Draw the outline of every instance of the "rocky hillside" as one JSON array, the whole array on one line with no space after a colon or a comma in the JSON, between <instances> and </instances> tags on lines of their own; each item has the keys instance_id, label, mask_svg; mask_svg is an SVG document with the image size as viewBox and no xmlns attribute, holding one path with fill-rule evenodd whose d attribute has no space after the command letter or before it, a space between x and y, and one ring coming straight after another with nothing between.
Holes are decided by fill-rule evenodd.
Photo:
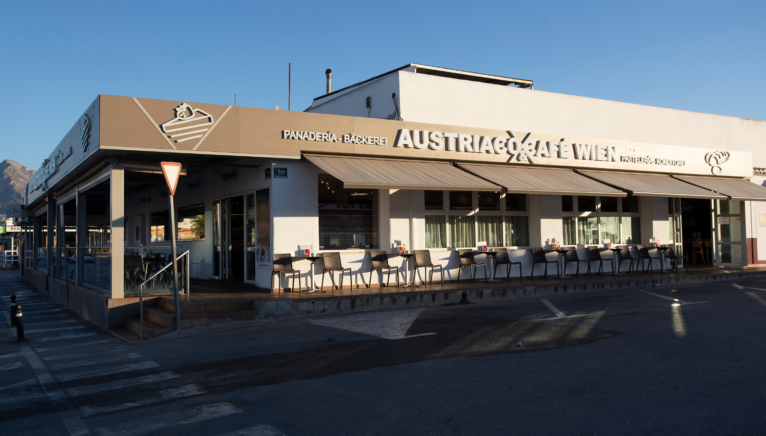
<instances>
[{"instance_id":1,"label":"rocky hillside","mask_svg":"<svg viewBox=\"0 0 766 436\"><path fill-rule=\"evenodd\" d=\"M24 188L29 179L34 175L35 171L29 169L16 162L9 160L5 160L0 165L0 213L5 212L5 205L11 203L19 203L23 202L23 196Z\"/></svg>"}]
</instances>

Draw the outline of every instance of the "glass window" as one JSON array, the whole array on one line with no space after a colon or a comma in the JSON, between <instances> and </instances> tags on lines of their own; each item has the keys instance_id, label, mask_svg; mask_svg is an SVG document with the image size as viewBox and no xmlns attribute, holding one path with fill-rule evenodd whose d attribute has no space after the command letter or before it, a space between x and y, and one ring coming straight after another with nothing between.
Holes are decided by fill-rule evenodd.
<instances>
[{"instance_id":1,"label":"glass window","mask_svg":"<svg viewBox=\"0 0 766 436\"><path fill-rule=\"evenodd\" d=\"M247 267L246 272L246 278L251 281L255 279L256 251L255 243L256 241L256 228L255 205L255 201L254 194L247 194L246 199L246 263Z\"/></svg>"},{"instance_id":2,"label":"glass window","mask_svg":"<svg viewBox=\"0 0 766 436\"><path fill-rule=\"evenodd\" d=\"M600 217L600 230L601 228L600 236L602 243L608 238L612 244L617 244L621 243L620 239L619 228L619 217Z\"/></svg>"},{"instance_id":3,"label":"glass window","mask_svg":"<svg viewBox=\"0 0 766 436\"><path fill-rule=\"evenodd\" d=\"M578 235L579 243L585 245L593 245L599 243L598 236L599 238L598 227L598 217L580 217L578 220Z\"/></svg>"},{"instance_id":4,"label":"glass window","mask_svg":"<svg viewBox=\"0 0 766 436\"><path fill-rule=\"evenodd\" d=\"M578 212L596 212L596 196L578 196Z\"/></svg>"},{"instance_id":5,"label":"glass window","mask_svg":"<svg viewBox=\"0 0 766 436\"><path fill-rule=\"evenodd\" d=\"M719 256L721 263L731 263L738 264L742 263L742 246L738 244L731 245L727 244L718 245L720 255Z\"/></svg>"},{"instance_id":6,"label":"glass window","mask_svg":"<svg viewBox=\"0 0 766 436\"><path fill-rule=\"evenodd\" d=\"M563 235L564 245L577 245L576 234L576 217L563 217Z\"/></svg>"},{"instance_id":7,"label":"glass window","mask_svg":"<svg viewBox=\"0 0 766 436\"><path fill-rule=\"evenodd\" d=\"M618 212L618 206L617 197L601 197L601 212L615 213Z\"/></svg>"},{"instance_id":8,"label":"glass window","mask_svg":"<svg viewBox=\"0 0 766 436\"><path fill-rule=\"evenodd\" d=\"M742 226L740 217L718 217L719 234L720 242L741 242L742 238L741 239Z\"/></svg>"},{"instance_id":9,"label":"glass window","mask_svg":"<svg viewBox=\"0 0 766 436\"><path fill-rule=\"evenodd\" d=\"M565 212L574 212L574 196L562 195L562 211Z\"/></svg>"},{"instance_id":10,"label":"glass window","mask_svg":"<svg viewBox=\"0 0 766 436\"><path fill-rule=\"evenodd\" d=\"M502 216L477 216L479 241L486 241L488 247L497 247L503 245L502 236Z\"/></svg>"},{"instance_id":11,"label":"glass window","mask_svg":"<svg viewBox=\"0 0 766 436\"><path fill-rule=\"evenodd\" d=\"M200 240L204 240L205 236L205 210L204 203L197 204L178 208L177 225L177 237L178 241Z\"/></svg>"},{"instance_id":12,"label":"glass window","mask_svg":"<svg viewBox=\"0 0 766 436\"><path fill-rule=\"evenodd\" d=\"M506 234L506 246L520 246L522 247L529 246L529 239L528 216L508 216L506 219L506 224L505 228Z\"/></svg>"},{"instance_id":13,"label":"glass window","mask_svg":"<svg viewBox=\"0 0 766 436\"><path fill-rule=\"evenodd\" d=\"M450 216L449 219L450 230L449 228L450 240L450 245L453 247L469 247L473 248L476 244L474 218L471 216Z\"/></svg>"},{"instance_id":14,"label":"glass window","mask_svg":"<svg viewBox=\"0 0 766 436\"><path fill-rule=\"evenodd\" d=\"M638 207L639 203L638 198L632 195L627 195L629 196L621 198L622 204L622 213L635 213L639 212Z\"/></svg>"},{"instance_id":15,"label":"glass window","mask_svg":"<svg viewBox=\"0 0 766 436\"><path fill-rule=\"evenodd\" d=\"M450 210L473 210L472 203L472 191L450 191Z\"/></svg>"},{"instance_id":16,"label":"glass window","mask_svg":"<svg viewBox=\"0 0 766 436\"><path fill-rule=\"evenodd\" d=\"M329 175L319 174L318 203L319 245L321 250L333 250L379 248L378 190L364 189L345 189L341 181Z\"/></svg>"},{"instance_id":17,"label":"glass window","mask_svg":"<svg viewBox=\"0 0 766 436\"><path fill-rule=\"evenodd\" d=\"M733 214L735 215L740 214L740 200L719 200L719 214L724 215L729 214Z\"/></svg>"},{"instance_id":18,"label":"glass window","mask_svg":"<svg viewBox=\"0 0 766 436\"><path fill-rule=\"evenodd\" d=\"M442 215L425 215L426 239L426 248L447 248L446 235L446 217Z\"/></svg>"},{"instance_id":19,"label":"glass window","mask_svg":"<svg viewBox=\"0 0 766 436\"><path fill-rule=\"evenodd\" d=\"M500 192L478 192L479 210L488 211L500 211Z\"/></svg>"},{"instance_id":20,"label":"glass window","mask_svg":"<svg viewBox=\"0 0 766 436\"><path fill-rule=\"evenodd\" d=\"M425 210L444 210L443 199L443 191L424 191L425 203Z\"/></svg>"},{"instance_id":21,"label":"glass window","mask_svg":"<svg viewBox=\"0 0 766 436\"><path fill-rule=\"evenodd\" d=\"M519 212L527 210L526 203L526 194L506 193L506 211L519 211Z\"/></svg>"},{"instance_id":22,"label":"glass window","mask_svg":"<svg viewBox=\"0 0 766 436\"><path fill-rule=\"evenodd\" d=\"M621 217L622 237L622 241L627 244L639 244L641 240L640 231L640 217Z\"/></svg>"},{"instance_id":23,"label":"glass window","mask_svg":"<svg viewBox=\"0 0 766 436\"><path fill-rule=\"evenodd\" d=\"M170 230L169 226L170 222L169 213L168 210L150 213L150 220L151 242L156 242L170 239Z\"/></svg>"}]
</instances>

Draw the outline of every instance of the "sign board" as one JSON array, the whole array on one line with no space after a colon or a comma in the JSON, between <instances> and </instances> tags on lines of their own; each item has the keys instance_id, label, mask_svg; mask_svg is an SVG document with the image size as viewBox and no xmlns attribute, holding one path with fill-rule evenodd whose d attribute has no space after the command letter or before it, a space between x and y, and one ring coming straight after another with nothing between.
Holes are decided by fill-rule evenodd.
<instances>
[{"instance_id":1,"label":"sign board","mask_svg":"<svg viewBox=\"0 0 766 436\"><path fill-rule=\"evenodd\" d=\"M287 173L287 168L274 168L273 178L288 178Z\"/></svg>"},{"instance_id":2,"label":"sign board","mask_svg":"<svg viewBox=\"0 0 766 436\"><path fill-rule=\"evenodd\" d=\"M178 182L182 167L182 163L172 162L167 162L163 161L160 164L168 186L171 195L174 195L177 187Z\"/></svg>"}]
</instances>

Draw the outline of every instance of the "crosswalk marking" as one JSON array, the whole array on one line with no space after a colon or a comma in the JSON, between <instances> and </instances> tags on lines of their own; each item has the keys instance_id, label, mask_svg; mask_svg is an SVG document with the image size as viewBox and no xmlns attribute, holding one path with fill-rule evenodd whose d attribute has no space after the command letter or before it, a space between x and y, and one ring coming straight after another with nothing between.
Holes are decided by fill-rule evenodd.
<instances>
[{"instance_id":1,"label":"crosswalk marking","mask_svg":"<svg viewBox=\"0 0 766 436\"><path fill-rule=\"evenodd\" d=\"M253 427L232 432L219 435L217 436L286 436L282 432L270 426L266 425L261 425L259 426Z\"/></svg>"},{"instance_id":2,"label":"crosswalk marking","mask_svg":"<svg viewBox=\"0 0 766 436\"><path fill-rule=\"evenodd\" d=\"M24 387L34 386L38 383L36 378L30 378L30 379L11 385L0 388L0 393L4 391L7 391Z\"/></svg>"},{"instance_id":3,"label":"crosswalk marking","mask_svg":"<svg viewBox=\"0 0 766 436\"><path fill-rule=\"evenodd\" d=\"M20 402L46 397L46 394L43 392L23 392L18 394L12 395L6 395L0 396L0 404L8 404L18 402Z\"/></svg>"},{"instance_id":4,"label":"crosswalk marking","mask_svg":"<svg viewBox=\"0 0 766 436\"><path fill-rule=\"evenodd\" d=\"M185 425L197 423L216 418L239 413L243 411L234 405L234 404L227 402L205 405L152 417L152 420L144 419L126 422L109 427L100 428L95 430L95 434L99 436L137 436L169 428L175 428L181 425Z\"/></svg>"},{"instance_id":5,"label":"crosswalk marking","mask_svg":"<svg viewBox=\"0 0 766 436\"><path fill-rule=\"evenodd\" d=\"M25 330L25 333L40 333L45 332L66 331L70 331L72 330L86 328L86 325L80 325L76 326L56 327L49 328L35 329L31 329Z\"/></svg>"},{"instance_id":6,"label":"crosswalk marking","mask_svg":"<svg viewBox=\"0 0 766 436\"><path fill-rule=\"evenodd\" d=\"M121 373L146 369L157 367L160 365L155 362L151 361L146 361L137 363L124 365L110 368L104 368L93 370L76 373L57 376L58 380L63 382L81 379Z\"/></svg>"},{"instance_id":7,"label":"crosswalk marking","mask_svg":"<svg viewBox=\"0 0 766 436\"><path fill-rule=\"evenodd\" d=\"M147 397L137 401L124 403L119 405L95 407L83 406L79 410L82 417L87 417L99 414L107 413L111 413L119 411L178 399L208 393L205 389L195 384L191 384L165 390L159 392L150 397Z\"/></svg>"},{"instance_id":8,"label":"crosswalk marking","mask_svg":"<svg viewBox=\"0 0 766 436\"><path fill-rule=\"evenodd\" d=\"M51 341L63 340L74 339L83 337L94 336L98 334L94 332L79 334L53 336L47 337L35 338L36 341L44 342Z\"/></svg>"},{"instance_id":9,"label":"crosswalk marking","mask_svg":"<svg viewBox=\"0 0 766 436\"><path fill-rule=\"evenodd\" d=\"M54 318L66 317L70 315L64 313L60 314L42 315L27 315L23 314L25 311L21 310L23 315L24 320L31 319L36 319L43 318L47 319Z\"/></svg>"},{"instance_id":10,"label":"crosswalk marking","mask_svg":"<svg viewBox=\"0 0 766 436\"><path fill-rule=\"evenodd\" d=\"M85 353L70 353L72 354L67 354L54 356L44 357L43 360L48 361L54 361L67 359L85 357L90 356L93 354ZM122 351L125 349L123 348L116 348L116 349L105 351L101 351L101 353L108 353Z\"/></svg>"},{"instance_id":11,"label":"crosswalk marking","mask_svg":"<svg viewBox=\"0 0 766 436\"><path fill-rule=\"evenodd\" d=\"M75 397L97 393L142 385L142 384L155 383L179 377L181 376L171 371L162 372L162 373L110 382L82 387L70 388L66 390L67 394L71 397Z\"/></svg>"},{"instance_id":12,"label":"crosswalk marking","mask_svg":"<svg viewBox=\"0 0 766 436\"><path fill-rule=\"evenodd\" d=\"M134 352L119 356L104 359L89 361L81 361L64 363L52 366L52 370L58 370L62 369L93 365L96 364L107 363L115 361L121 361L129 359L141 358L140 354Z\"/></svg>"},{"instance_id":13,"label":"crosswalk marking","mask_svg":"<svg viewBox=\"0 0 766 436\"><path fill-rule=\"evenodd\" d=\"M30 321L25 322L25 325L39 325L54 324L58 324L73 323L78 321L74 319L63 319L65 320L47 321L36 321L28 322Z\"/></svg>"},{"instance_id":14,"label":"crosswalk marking","mask_svg":"<svg viewBox=\"0 0 766 436\"><path fill-rule=\"evenodd\" d=\"M0 366L0 371L6 371L23 367L23 363L19 362L14 362L16 363L9 364L2 366Z\"/></svg>"},{"instance_id":15,"label":"crosswalk marking","mask_svg":"<svg viewBox=\"0 0 766 436\"><path fill-rule=\"evenodd\" d=\"M10 353L12 354L0 355L0 359L15 357L18 357L22 355L21 353Z\"/></svg>"},{"instance_id":16,"label":"crosswalk marking","mask_svg":"<svg viewBox=\"0 0 766 436\"><path fill-rule=\"evenodd\" d=\"M37 310L31 309L33 310L26 310L22 305L22 314L27 313L34 315L45 313L59 312L64 310L63 308L51 309L41 310Z\"/></svg>"}]
</instances>

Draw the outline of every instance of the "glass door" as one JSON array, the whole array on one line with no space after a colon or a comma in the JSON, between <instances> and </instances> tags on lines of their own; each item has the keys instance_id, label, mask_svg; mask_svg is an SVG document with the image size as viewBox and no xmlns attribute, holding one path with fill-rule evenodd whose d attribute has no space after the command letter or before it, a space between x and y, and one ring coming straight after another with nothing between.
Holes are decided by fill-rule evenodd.
<instances>
[{"instance_id":1,"label":"glass door","mask_svg":"<svg viewBox=\"0 0 766 436\"><path fill-rule=\"evenodd\" d=\"M221 235L220 228L221 208L220 201L214 201L213 204L213 271L212 276L216 279L221 279Z\"/></svg>"},{"instance_id":2,"label":"glass door","mask_svg":"<svg viewBox=\"0 0 766 436\"><path fill-rule=\"evenodd\" d=\"M254 194L249 194L246 196L245 221L245 227L246 263L246 274L245 279L249 282L255 282L256 248L255 199Z\"/></svg>"},{"instance_id":3,"label":"glass door","mask_svg":"<svg viewBox=\"0 0 766 436\"><path fill-rule=\"evenodd\" d=\"M669 243L672 244L674 250L679 257L683 254L683 239L682 216L681 198L668 198L669 230ZM683 260L681 257L679 267L683 267Z\"/></svg>"},{"instance_id":4,"label":"glass door","mask_svg":"<svg viewBox=\"0 0 766 436\"><path fill-rule=\"evenodd\" d=\"M718 200L716 203L716 218L715 222L716 234L716 242L717 254L716 259L718 264L742 265L744 249L743 245L744 237L744 221L743 216L744 202L736 200Z\"/></svg>"},{"instance_id":5,"label":"glass door","mask_svg":"<svg viewBox=\"0 0 766 436\"><path fill-rule=\"evenodd\" d=\"M224 280L230 278L230 256L229 256L231 248L230 239L230 224L229 226L230 215L229 211L230 207L230 202L228 198L221 201L221 218L220 222L221 232L221 274L220 278Z\"/></svg>"}]
</instances>

